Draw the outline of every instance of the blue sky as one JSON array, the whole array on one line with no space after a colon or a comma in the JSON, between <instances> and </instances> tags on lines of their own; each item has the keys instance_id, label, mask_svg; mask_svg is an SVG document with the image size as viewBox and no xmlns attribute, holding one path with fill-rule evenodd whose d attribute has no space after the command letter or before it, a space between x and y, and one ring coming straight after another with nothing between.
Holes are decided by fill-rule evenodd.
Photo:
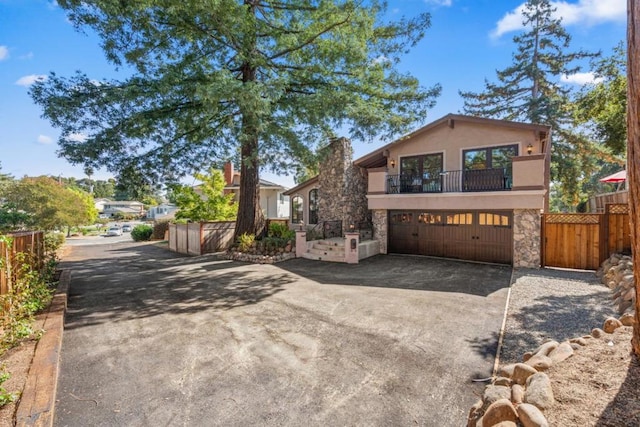
<instances>
[{"instance_id":1,"label":"blue sky","mask_svg":"<svg viewBox=\"0 0 640 427\"><path fill-rule=\"evenodd\" d=\"M96 36L76 31L53 0L0 0L0 157L1 171L15 177L44 175L83 178L82 166L73 166L56 155L58 131L40 118L41 112L28 95L28 89L35 79L43 78L52 71L59 75L69 76L78 69L96 79L119 77L114 67L106 61ZM401 70L411 72L425 86L441 83L443 90L426 122L434 120L448 113L459 113L463 104L458 91L482 91L484 79L495 80L495 71L510 64L514 48L512 37L522 28L519 12L523 0L389 0L389 17L411 16L425 10L432 14L432 24L424 39L400 64ZM626 0L565 0L554 2L566 28L572 36L571 49L600 50L607 55L615 45L626 37ZM354 144L355 159L391 141L377 141L366 144ZM567 76L565 84L576 85L591 81L586 68L583 74ZM263 174L264 178L289 186L294 185L291 178ZM100 169L95 175L95 179L105 179L112 174Z\"/></svg>"}]
</instances>

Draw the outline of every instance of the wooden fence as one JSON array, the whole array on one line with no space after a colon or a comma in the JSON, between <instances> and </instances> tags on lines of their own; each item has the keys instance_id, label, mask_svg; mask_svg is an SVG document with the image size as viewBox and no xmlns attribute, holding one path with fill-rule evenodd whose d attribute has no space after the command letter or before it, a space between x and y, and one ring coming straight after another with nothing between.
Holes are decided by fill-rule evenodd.
<instances>
[{"instance_id":1,"label":"wooden fence","mask_svg":"<svg viewBox=\"0 0 640 427\"><path fill-rule=\"evenodd\" d=\"M578 269L596 270L607 257L616 252L631 252L631 247L628 205L624 204L608 204L604 213L584 214L543 214L542 223L542 230L543 266L549 266Z\"/></svg>"},{"instance_id":2,"label":"wooden fence","mask_svg":"<svg viewBox=\"0 0 640 427\"><path fill-rule=\"evenodd\" d=\"M20 268L23 262L29 262L32 268L42 272L44 265L45 258L44 241L44 232L40 231L30 231L28 232L9 233L6 235L12 238L12 245L7 245L4 241L0 241L0 294L5 294L9 291L9 287L20 277ZM20 252L29 255L25 258L21 259L17 256Z\"/></svg>"},{"instance_id":3,"label":"wooden fence","mask_svg":"<svg viewBox=\"0 0 640 427\"><path fill-rule=\"evenodd\" d=\"M209 222L178 224L169 224L169 248L176 252L189 255L199 255L221 251L228 249L231 245L235 228L235 221L222 221L220 222Z\"/></svg>"},{"instance_id":4,"label":"wooden fence","mask_svg":"<svg viewBox=\"0 0 640 427\"><path fill-rule=\"evenodd\" d=\"M589 211L593 213L605 213L607 205L612 204L627 204L629 196L628 194L628 190L621 190L616 192L606 193L600 194L589 197Z\"/></svg>"}]
</instances>

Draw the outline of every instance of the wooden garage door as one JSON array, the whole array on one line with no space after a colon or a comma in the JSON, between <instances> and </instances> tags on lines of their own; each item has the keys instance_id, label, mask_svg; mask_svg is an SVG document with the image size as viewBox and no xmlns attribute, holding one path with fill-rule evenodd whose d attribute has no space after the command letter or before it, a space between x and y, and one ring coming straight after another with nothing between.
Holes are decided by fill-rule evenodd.
<instances>
[{"instance_id":1,"label":"wooden garage door","mask_svg":"<svg viewBox=\"0 0 640 427\"><path fill-rule=\"evenodd\" d=\"M508 264L512 263L512 213L508 211L391 211L389 219L389 252L435 256L496 263Z\"/></svg>"}]
</instances>

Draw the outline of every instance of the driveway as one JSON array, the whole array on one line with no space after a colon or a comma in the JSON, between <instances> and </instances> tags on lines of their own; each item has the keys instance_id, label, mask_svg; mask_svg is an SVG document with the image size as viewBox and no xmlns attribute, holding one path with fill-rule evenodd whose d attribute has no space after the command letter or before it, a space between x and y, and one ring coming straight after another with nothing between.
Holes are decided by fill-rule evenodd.
<instances>
[{"instance_id":1,"label":"driveway","mask_svg":"<svg viewBox=\"0 0 640 427\"><path fill-rule=\"evenodd\" d=\"M55 426L265 425L318 426L349 425L390 425L461 426L484 383L472 383L470 379L490 376L511 273L511 268L415 257L377 256L355 265L335 264L298 259L274 265L256 265L222 260L213 255L186 258L153 244L124 242L72 248L62 265L73 270L57 395Z\"/></svg>"}]
</instances>

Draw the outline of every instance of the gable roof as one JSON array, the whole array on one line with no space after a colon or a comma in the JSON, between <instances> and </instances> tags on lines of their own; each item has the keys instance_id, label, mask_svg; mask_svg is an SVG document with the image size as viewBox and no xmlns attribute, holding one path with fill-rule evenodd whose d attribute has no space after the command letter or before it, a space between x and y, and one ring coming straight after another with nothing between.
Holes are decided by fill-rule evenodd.
<instances>
[{"instance_id":1,"label":"gable roof","mask_svg":"<svg viewBox=\"0 0 640 427\"><path fill-rule=\"evenodd\" d=\"M287 188L279 184L275 183L274 183L260 178L259 183L260 189L269 189L284 190ZM240 185L238 184L229 184L224 187L225 190L234 190L239 189Z\"/></svg>"},{"instance_id":2,"label":"gable roof","mask_svg":"<svg viewBox=\"0 0 640 427\"><path fill-rule=\"evenodd\" d=\"M354 161L355 165L366 168L382 167L386 165L386 160L385 152L391 148L401 144L414 137L423 133L428 132L439 126L447 125L453 129L456 121L486 125L536 131L543 133L547 138L551 132L551 127L546 125L523 123L505 120L485 118L455 114L448 114L432 122L415 131L408 134ZM550 146L548 143L544 150L550 150Z\"/></svg>"},{"instance_id":3,"label":"gable roof","mask_svg":"<svg viewBox=\"0 0 640 427\"><path fill-rule=\"evenodd\" d=\"M317 174L316 176L309 179L286 191L282 194L287 195L291 196L296 193L301 189L314 183L318 180L319 176Z\"/></svg>"}]
</instances>

